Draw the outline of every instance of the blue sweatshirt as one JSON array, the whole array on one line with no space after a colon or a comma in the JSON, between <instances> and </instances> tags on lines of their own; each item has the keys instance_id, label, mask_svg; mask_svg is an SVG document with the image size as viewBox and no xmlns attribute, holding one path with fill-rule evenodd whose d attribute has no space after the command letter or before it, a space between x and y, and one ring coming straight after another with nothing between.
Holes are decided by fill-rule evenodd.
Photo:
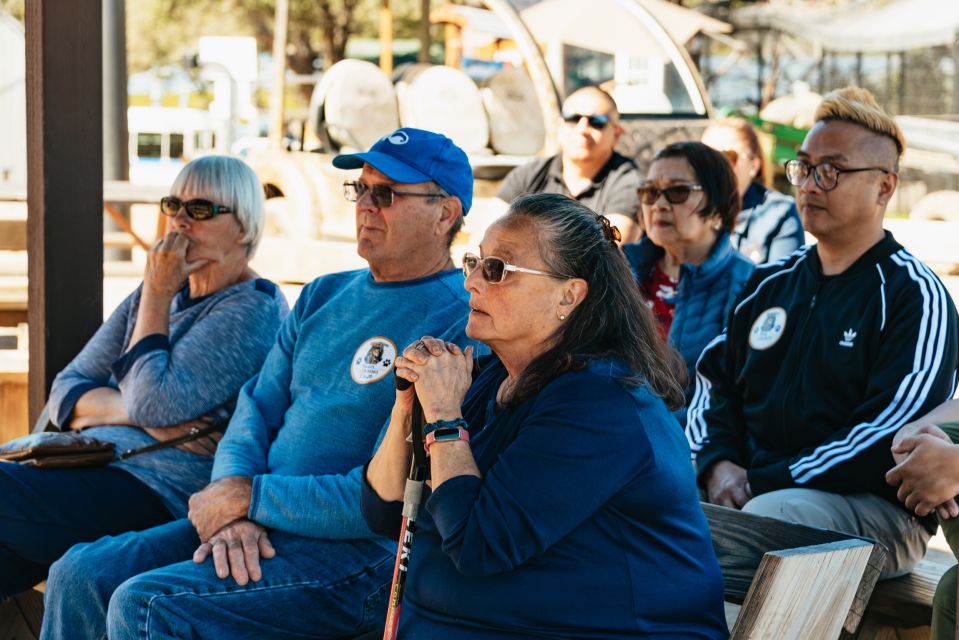
<instances>
[{"instance_id":1,"label":"blue sweatshirt","mask_svg":"<svg viewBox=\"0 0 959 640\"><path fill-rule=\"evenodd\" d=\"M448 480L429 497L417 521L399 633L404 640L485 640L515 638L726 638L722 579L695 486L688 446L663 402L643 387L628 387L618 382L626 370L611 361L597 361L585 370L561 374L534 397L513 408L497 409L494 397L507 372L499 361L491 358L470 389L462 408L471 433L471 448L482 477L460 476ZM398 503L386 503L364 482L363 511L374 530L385 534L399 526Z\"/></svg>"},{"instance_id":2,"label":"blue sweatshirt","mask_svg":"<svg viewBox=\"0 0 959 640\"><path fill-rule=\"evenodd\" d=\"M424 334L461 344L466 342L464 331L469 308L461 270L449 270L414 281L377 283L366 269L325 276L307 285L280 331L260 373L243 387L228 432L219 445L215 458L213 480L228 476L253 477L253 491L248 517L264 526L304 536L340 539L373 538L359 510L361 467L371 455L378 435L396 399L392 373L395 357ZM384 548L395 551L395 540L381 540Z\"/></svg>"},{"instance_id":3,"label":"blue sweatshirt","mask_svg":"<svg viewBox=\"0 0 959 640\"><path fill-rule=\"evenodd\" d=\"M113 312L76 357L53 381L48 407L52 421L62 428L71 418L75 404L84 393L100 386L119 389L129 418L141 427L165 427L207 415L226 422L241 386L259 370L290 307L280 290L266 279L245 281L202 297L190 298L188 286L184 286L171 303L168 335L151 334L128 348L135 326L142 288L138 288ZM188 497L209 482L213 458L169 447L112 464L134 475L157 493L175 517L185 517ZM83 434L115 444L119 452L155 444L156 440L137 427L105 426L86 429Z\"/></svg>"}]
</instances>

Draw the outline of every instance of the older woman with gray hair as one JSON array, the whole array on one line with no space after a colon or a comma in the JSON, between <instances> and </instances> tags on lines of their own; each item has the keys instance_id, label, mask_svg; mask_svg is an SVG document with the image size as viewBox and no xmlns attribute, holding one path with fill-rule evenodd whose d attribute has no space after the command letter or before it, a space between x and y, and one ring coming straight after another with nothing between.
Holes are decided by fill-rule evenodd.
<instances>
[{"instance_id":1,"label":"older woman with gray hair","mask_svg":"<svg viewBox=\"0 0 959 640\"><path fill-rule=\"evenodd\" d=\"M188 163L172 184L171 195L161 199L160 212L169 217L168 232L148 253L142 284L118 307L53 383L48 408L51 421L63 430L78 430L123 452L209 431L211 435L97 467L48 469L0 461L0 601L29 588L45 577L49 566L71 545L122 532L147 528L186 515L188 497L209 481L218 434L206 427L225 424L241 386L260 369L289 305L276 285L260 277L248 266L264 227L263 191L254 172L240 160L223 156L205 156ZM17 440L17 446L44 438L42 433Z\"/></svg>"},{"instance_id":2,"label":"older woman with gray hair","mask_svg":"<svg viewBox=\"0 0 959 640\"><path fill-rule=\"evenodd\" d=\"M483 257L467 254L463 263L471 310L465 332L494 352L474 370L472 350L425 336L396 359L397 375L413 383L426 421L425 445L432 490L417 521L397 638L407 639L482 640L532 638L726 638L721 576L694 483L687 442L666 408L683 402L671 355L638 291L608 220L564 195L540 194L517 197L507 214L489 228L479 247ZM374 532L396 534L411 451L407 438L414 393L400 390L381 446L366 468L363 502L364 515Z\"/></svg>"}]
</instances>

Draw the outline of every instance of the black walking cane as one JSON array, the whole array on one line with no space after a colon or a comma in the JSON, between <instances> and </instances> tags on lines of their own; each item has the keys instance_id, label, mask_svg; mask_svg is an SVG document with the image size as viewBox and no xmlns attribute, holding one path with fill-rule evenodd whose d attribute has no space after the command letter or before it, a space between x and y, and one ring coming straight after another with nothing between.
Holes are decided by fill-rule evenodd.
<instances>
[{"instance_id":1,"label":"black walking cane","mask_svg":"<svg viewBox=\"0 0 959 640\"><path fill-rule=\"evenodd\" d=\"M383 640L396 640L402 599L405 586L412 540L415 529L415 521L421 503L426 465L426 459L423 441L424 414L419 400L414 396L411 418L411 429L413 457L409 476L405 484L401 528L389 604L384 632ZM412 383L396 376L395 380L396 388L401 391L407 389Z\"/></svg>"}]
</instances>

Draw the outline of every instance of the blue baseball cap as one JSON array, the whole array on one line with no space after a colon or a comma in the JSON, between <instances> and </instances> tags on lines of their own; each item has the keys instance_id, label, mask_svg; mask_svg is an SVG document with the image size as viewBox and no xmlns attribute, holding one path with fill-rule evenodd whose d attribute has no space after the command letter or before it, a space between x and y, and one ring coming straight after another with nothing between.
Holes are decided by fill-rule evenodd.
<instances>
[{"instance_id":1,"label":"blue baseball cap","mask_svg":"<svg viewBox=\"0 0 959 640\"><path fill-rule=\"evenodd\" d=\"M473 174L465 152L446 136L434 132L412 128L401 128L377 141L368 152L336 155L332 161L334 166L341 169L358 169L367 163L396 182L412 184L434 181L448 193L460 199L465 216L472 204L473 184Z\"/></svg>"}]
</instances>

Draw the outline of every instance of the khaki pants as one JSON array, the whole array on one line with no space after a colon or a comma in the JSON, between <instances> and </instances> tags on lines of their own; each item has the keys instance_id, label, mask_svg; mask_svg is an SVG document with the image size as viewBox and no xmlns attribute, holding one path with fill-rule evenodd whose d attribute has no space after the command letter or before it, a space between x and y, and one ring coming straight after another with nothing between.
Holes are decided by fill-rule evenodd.
<instances>
[{"instance_id":1,"label":"khaki pants","mask_svg":"<svg viewBox=\"0 0 959 640\"><path fill-rule=\"evenodd\" d=\"M908 573L924 556L927 543L931 535L915 516L888 501L872 494L841 495L810 489L793 488L775 491L755 497L743 507L743 511L786 521L875 539L886 549L887 557L880 579L887 579Z\"/></svg>"}]
</instances>

